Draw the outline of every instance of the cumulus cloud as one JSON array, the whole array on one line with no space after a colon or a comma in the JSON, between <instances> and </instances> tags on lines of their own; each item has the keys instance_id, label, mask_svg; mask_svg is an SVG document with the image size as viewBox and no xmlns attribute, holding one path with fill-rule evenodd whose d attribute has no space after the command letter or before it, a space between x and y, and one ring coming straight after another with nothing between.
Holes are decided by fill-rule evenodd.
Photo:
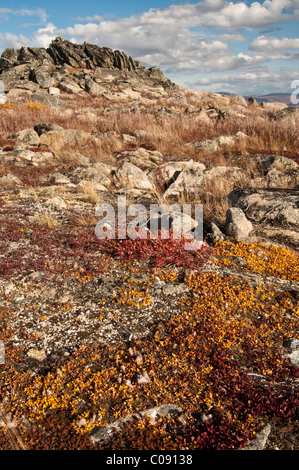
<instances>
[{"instance_id":1,"label":"cumulus cloud","mask_svg":"<svg viewBox=\"0 0 299 470\"><path fill-rule=\"evenodd\" d=\"M226 33L224 34L212 35L212 37L221 41L225 41L234 43L239 42L245 42L246 40L246 39L242 34L238 33Z\"/></svg>"},{"instance_id":2,"label":"cumulus cloud","mask_svg":"<svg viewBox=\"0 0 299 470\"><path fill-rule=\"evenodd\" d=\"M6 21L12 16L28 17L37 16L40 20L40 21L44 22L47 20L47 16L46 12L43 8L37 7L38 8L31 9L23 8L19 10L8 8L0 8L0 17L1 19Z\"/></svg>"},{"instance_id":3,"label":"cumulus cloud","mask_svg":"<svg viewBox=\"0 0 299 470\"><path fill-rule=\"evenodd\" d=\"M12 12L12 10L8 8L0 8L0 21L7 21L9 18L9 16Z\"/></svg>"},{"instance_id":4,"label":"cumulus cloud","mask_svg":"<svg viewBox=\"0 0 299 470\"><path fill-rule=\"evenodd\" d=\"M31 42L33 46L41 47L45 47L46 49L50 43L57 35L58 30L54 24L52 23L48 23L45 27L41 28L38 29L34 34L34 38Z\"/></svg>"},{"instance_id":5,"label":"cumulus cloud","mask_svg":"<svg viewBox=\"0 0 299 470\"><path fill-rule=\"evenodd\" d=\"M228 43L246 42L242 32L249 28L274 25L278 22L288 22L299 18L299 0L266 0L262 3L254 2L249 4L224 0L205 0L194 4L186 3L170 5L166 8L153 8L143 13L126 18L105 19L95 16L86 18L87 22L76 23L72 26L59 30L59 34L71 38L75 42L81 42L85 41L115 49L121 49L146 65L156 65L162 67L166 73L176 73L184 70L186 74L200 69L205 72L230 70L265 60L273 60L262 53L258 54L261 50L254 41L247 55L238 55L229 47ZM285 54L282 58L288 60L293 57ZM206 38L208 29L211 35ZM252 56L250 51L254 52Z\"/></svg>"},{"instance_id":6,"label":"cumulus cloud","mask_svg":"<svg viewBox=\"0 0 299 470\"><path fill-rule=\"evenodd\" d=\"M44 22L47 20L47 16L46 11L42 8L29 9L23 8L25 9L17 10L13 11L12 13L15 15L24 17L28 17L35 16L39 17L42 22Z\"/></svg>"},{"instance_id":7,"label":"cumulus cloud","mask_svg":"<svg viewBox=\"0 0 299 470\"><path fill-rule=\"evenodd\" d=\"M261 52L277 50L282 51L290 50L299 49L299 38L285 38L279 39L275 37L270 37L260 36L253 41L249 48L250 50L257 51L263 51Z\"/></svg>"},{"instance_id":8,"label":"cumulus cloud","mask_svg":"<svg viewBox=\"0 0 299 470\"><path fill-rule=\"evenodd\" d=\"M203 0L196 3L186 3L174 4L164 8L152 8L145 12L125 18L105 17L97 15L76 19L74 24L64 28L58 28L52 23L45 24L47 16L43 9L19 10L17 14L8 8L2 10L3 16L15 14L29 16L35 12L43 22L43 26L36 30L31 38L1 34L2 43L13 47L17 45L30 45L46 47L57 36L63 36L74 42L80 43L84 41L95 44L122 50L146 66L160 66L170 79L176 76L201 73L225 73L231 71L241 71L248 74L248 80L254 76L251 68L261 66L272 61L280 60L291 61L297 59L299 55L298 39L278 38L273 37L274 31L284 23L299 20L299 0L269 0L249 2L245 1L213 0ZM273 32L269 38L261 35L253 40L249 47L245 45L247 31L264 28L264 34Z\"/></svg>"},{"instance_id":9,"label":"cumulus cloud","mask_svg":"<svg viewBox=\"0 0 299 470\"><path fill-rule=\"evenodd\" d=\"M29 38L23 35L16 35L11 33L5 32L7 33L0 33L0 42L3 47L3 49L10 47L17 49L23 46L30 45L31 41Z\"/></svg>"},{"instance_id":10,"label":"cumulus cloud","mask_svg":"<svg viewBox=\"0 0 299 470\"><path fill-rule=\"evenodd\" d=\"M200 89L198 90L204 89L208 91L225 91L237 94L243 94L247 95L254 94L262 94L278 92L288 92L292 93L291 85L294 80L299 79L299 73L295 70L283 70L275 71L264 68L260 70L231 74L214 75L209 77L201 77L194 81L185 82L184 85L190 88Z\"/></svg>"}]
</instances>

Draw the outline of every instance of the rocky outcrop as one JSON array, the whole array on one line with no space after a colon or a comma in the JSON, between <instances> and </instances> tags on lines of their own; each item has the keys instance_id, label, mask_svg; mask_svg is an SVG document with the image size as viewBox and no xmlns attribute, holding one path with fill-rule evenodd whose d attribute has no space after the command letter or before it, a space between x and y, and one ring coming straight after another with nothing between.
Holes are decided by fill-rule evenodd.
<instances>
[{"instance_id":1,"label":"rocky outcrop","mask_svg":"<svg viewBox=\"0 0 299 470\"><path fill-rule=\"evenodd\" d=\"M299 248L299 191L295 189L263 188L264 189L246 188L245 189L235 190L230 193L228 197L233 206L242 210L247 218L252 224L259 239L266 239L281 243L286 244L295 248Z\"/></svg>"},{"instance_id":2,"label":"rocky outcrop","mask_svg":"<svg viewBox=\"0 0 299 470\"><path fill-rule=\"evenodd\" d=\"M270 117L275 120L280 120L288 118L292 118L292 119L299 116L299 108L295 107L287 107L275 113Z\"/></svg>"},{"instance_id":3,"label":"rocky outcrop","mask_svg":"<svg viewBox=\"0 0 299 470\"><path fill-rule=\"evenodd\" d=\"M61 37L56 37L47 48L23 47L17 50L9 48L4 51L0 59L0 77L4 83L6 92L15 89L27 90L33 92L39 89L46 89L58 87L62 90L71 93L78 93L84 90L94 96L101 94L101 90L95 79L101 69L117 70L127 74L131 74L150 83L168 86L172 83L164 77L162 70L155 67L147 69L139 62L134 60L123 52L106 47L101 47L87 43L81 44L75 44ZM69 71L67 67L81 69L83 74L79 71L70 78Z\"/></svg>"}]
</instances>

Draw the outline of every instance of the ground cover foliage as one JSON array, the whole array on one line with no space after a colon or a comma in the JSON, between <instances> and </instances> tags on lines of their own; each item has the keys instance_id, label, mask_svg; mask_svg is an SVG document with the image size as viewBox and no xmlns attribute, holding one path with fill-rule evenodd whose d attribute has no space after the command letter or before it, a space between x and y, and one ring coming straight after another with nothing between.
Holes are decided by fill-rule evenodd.
<instances>
[{"instance_id":1,"label":"ground cover foliage","mask_svg":"<svg viewBox=\"0 0 299 470\"><path fill-rule=\"evenodd\" d=\"M57 99L45 90L34 92L12 88L5 103L0 104L0 338L5 347L5 363L0 363L0 449L65 450L242 450L267 426L272 427L264 449L295 450L298 446L298 352L299 270L297 213L299 155L298 110L277 103L259 104L241 97L187 90L165 81L145 82L140 76L116 69L97 70L101 91L94 97L88 91L89 77L79 68L69 66L61 69L61 82L84 81L68 92L55 81ZM185 250L185 239L163 238L99 240L95 234L97 219L94 208L102 202L116 204L117 195L126 194L128 203L169 203L165 192L179 180L182 184L173 202L203 204L206 241L198 251ZM246 240L238 241L227 236L225 225L230 193L241 188L256 190L257 216L246 212L254 205L251 201L242 208L255 227ZM152 416L151 409L163 406L173 408L175 412ZM131 169L127 178L121 170L128 162ZM271 205L262 191L268 192L276 205ZM106 439L95 439L100 430ZM127 418L121 427L116 424Z\"/></svg>"},{"instance_id":2,"label":"ground cover foliage","mask_svg":"<svg viewBox=\"0 0 299 470\"><path fill-rule=\"evenodd\" d=\"M286 436L296 428L296 391L294 379L298 371L284 353L285 344L294 337L298 312L298 296L292 291L282 292L277 285L261 281L256 285L237 275L226 275L222 272L205 272L201 269L209 259L217 268L234 266L237 258L246 259L248 270L276 279L297 282L299 277L297 254L285 248L259 243L241 243L219 242L209 254L199 251L190 266L181 245L181 240L152 240L160 245L155 259L142 246L150 240L106 241L97 240L93 228L67 233L39 227L31 231L27 224L16 227L7 214L1 229L2 249L5 245L7 237L16 242L27 238L37 251L27 259L22 248L15 254L14 261L1 259L1 275L10 277L30 269L52 272L63 272L65 276L75 276L79 282L89 282L107 270L109 263L116 261L120 266L135 265L134 273L142 266L163 280L183 280L191 291L177 301L181 304L181 313L163 321L158 321L151 325L149 334L144 337L105 347L96 344L79 346L72 351L68 358L45 369L29 370L21 367L26 351L12 341L14 335L12 318L14 313L1 308L1 340L6 342L6 364L1 365L1 397L7 417L0 430L1 449L11 449L11 442L6 438L10 420L18 430L26 448L37 449L240 449L267 423L274 423L278 429L286 429L279 439L279 446L292 447L292 440ZM154 423L148 418L133 420L109 441L101 444L93 444L89 438L90 432L129 414L138 412L170 402L183 408L183 415L160 418ZM151 299L137 282L128 291L124 290L115 301L131 308L140 308L136 299L149 303ZM67 262L74 254L80 268L75 272ZM165 256L164 266L159 262L163 247L172 253L172 257ZM66 304L56 307L68 310ZM103 299L99 299L99 313Z\"/></svg>"}]
</instances>

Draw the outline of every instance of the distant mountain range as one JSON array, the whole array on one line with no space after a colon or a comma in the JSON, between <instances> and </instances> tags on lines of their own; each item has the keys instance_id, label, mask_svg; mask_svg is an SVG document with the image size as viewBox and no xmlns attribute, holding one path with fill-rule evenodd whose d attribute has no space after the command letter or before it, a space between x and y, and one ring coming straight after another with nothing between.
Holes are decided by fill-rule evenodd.
<instances>
[{"instance_id":1,"label":"distant mountain range","mask_svg":"<svg viewBox=\"0 0 299 470\"><path fill-rule=\"evenodd\" d=\"M249 98L250 97L254 97L258 103L264 102L267 103L276 102L280 102L284 103L289 106L298 106L291 103L291 92L287 92L289 93L279 93L248 95L243 95L245 99ZM234 94L226 92L220 92L220 94L231 96L235 95Z\"/></svg>"}]
</instances>

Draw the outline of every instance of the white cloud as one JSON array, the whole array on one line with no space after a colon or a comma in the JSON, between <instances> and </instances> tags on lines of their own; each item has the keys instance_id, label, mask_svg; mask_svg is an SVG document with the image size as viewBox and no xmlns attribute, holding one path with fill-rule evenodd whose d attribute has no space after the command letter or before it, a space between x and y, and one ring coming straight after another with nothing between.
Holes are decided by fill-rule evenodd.
<instances>
[{"instance_id":1,"label":"white cloud","mask_svg":"<svg viewBox=\"0 0 299 470\"><path fill-rule=\"evenodd\" d=\"M253 41L249 48L250 50L257 51L261 51L261 52L277 50L282 51L290 50L299 49L299 38L285 38L279 39L274 37L270 37L260 36Z\"/></svg>"},{"instance_id":2,"label":"white cloud","mask_svg":"<svg viewBox=\"0 0 299 470\"><path fill-rule=\"evenodd\" d=\"M30 9L24 8L19 10L15 10L8 8L0 8L0 15L1 19L6 21L8 20L10 16L14 16L29 17L36 16L43 22L47 21L47 16L46 11L42 8L38 7L34 9Z\"/></svg>"},{"instance_id":3,"label":"white cloud","mask_svg":"<svg viewBox=\"0 0 299 470\"><path fill-rule=\"evenodd\" d=\"M12 13L15 15L24 17L33 16L38 16L42 22L45 22L47 20L47 16L46 11L42 8L37 8L30 10L31 9L27 9L23 8L25 9L17 10L13 11Z\"/></svg>"},{"instance_id":4,"label":"white cloud","mask_svg":"<svg viewBox=\"0 0 299 470\"><path fill-rule=\"evenodd\" d=\"M8 33L0 33L0 42L3 47L3 49L10 47L17 49L30 44L31 40L23 35L17 35L10 33L6 32Z\"/></svg>"},{"instance_id":5,"label":"white cloud","mask_svg":"<svg viewBox=\"0 0 299 470\"><path fill-rule=\"evenodd\" d=\"M0 8L0 20L8 20L9 16L12 12L12 10L7 8Z\"/></svg>"},{"instance_id":6,"label":"white cloud","mask_svg":"<svg viewBox=\"0 0 299 470\"><path fill-rule=\"evenodd\" d=\"M76 19L76 23L65 28L58 28L52 23L46 24L47 14L42 8L15 10L4 8L0 9L0 14L5 15L31 16L37 15L44 24L30 37L0 34L1 43L13 47L29 45L46 47L57 36L63 36L77 43L87 42L122 50L145 65L161 67L167 76L183 76L200 73L226 73L230 71L242 71L242 76L246 83L253 83L254 74L262 72L261 68L270 61L283 60L290 62L298 58L299 40L286 38L280 39L273 37L273 32L284 23L299 19L299 0L266 0L258 2L219 0L204 0L197 3L189 3L173 4L166 8L153 8L143 13L125 18L119 18L96 15ZM245 31L266 26L272 37L258 36L246 50ZM243 43L242 53L233 49L233 43ZM256 80L262 79L262 74Z\"/></svg>"},{"instance_id":7,"label":"white cloud","mask_svg":"<svg viewBox=\"0 0 299 470\"><path fill-rule=\"evenodd\" d=\"M227 33L223 34L213 35L212 37L219 40L224 41L236 43L234 42L245 42L246 40L246 39L242 34L238 33Z\"/></svg>"},{"instance_id":8,"label":"white cloud","mask_svg":"<svg viewBox=\"0 0 299 470\"><path fill-rule=\"evenodd\" d=\"M262 69L243 73L227 74L215 75L208 77L200 77L195 81L185 82L184 85L191 88L209 91L227 91L238 94L257 94L278 92L279 93L283 92L287 93L289 91L291 96L291 85L292 81L299 78L299 73L295 70L282 69L278 71L274 71L263 67Z\"/></svg>"},{"instance_id":9,"label":"white cloud","mask_svg":"<svg viewBox=\"0 0 299 470\"><path fill-rule=\"evenodd\" d=\"M57 36L58 29L56 27L53 23L49 23L43 28L39 28L34 34L34 39L32 40L32 44L33 46L42 47L48 47L49 43Z\"/></svg>"},{"instance_id":10,"label":"white cloud","mask_svg":"<svg viewBox=\"0 0 299 470\"><path fill-rule=\"evenodd\" d=\"M205 72L230 70L266 60L272 60L270 55L267 59L264 54L238 55L229 47L227 43L246 42L241 30L254 27L269 26L278 22L291 21L299 17L299 0L266 0L262 3L256 2L249 4L224 0L205 0L194 4L187 3L179 4L173 4L166 8L153 8L146 12L126 18L106 19L96 16L86 18L88 22L77 23L67 28L59 30L59 35L70 37L76 42L87 42L122 50L146 65L156 65L162 67L166 73L175 73L183 70L188 73L200 70ZM206 38L208 28L217 30L217 34L210 34L209 39ZM286 54L281 58L288 60L293 57ZM252 51L260 52L253 43Z\"/></svg>"}]
</instances>

